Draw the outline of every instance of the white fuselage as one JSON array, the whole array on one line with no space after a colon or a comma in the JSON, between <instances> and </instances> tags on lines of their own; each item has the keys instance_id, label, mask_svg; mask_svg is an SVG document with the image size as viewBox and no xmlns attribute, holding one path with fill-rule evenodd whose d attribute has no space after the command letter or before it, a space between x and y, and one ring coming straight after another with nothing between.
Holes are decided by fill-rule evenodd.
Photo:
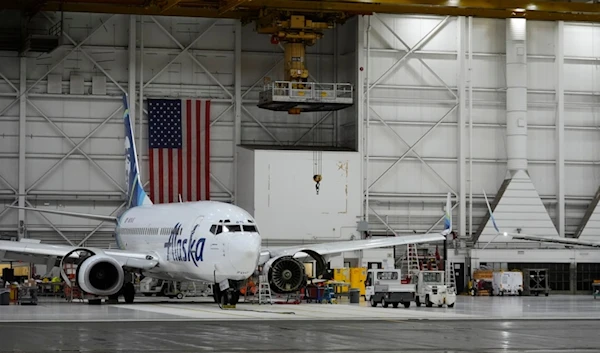
<instances>
[{"instance_id":1,"label":"white fuselage","mask_svg":"<svg viewBox=\"0 0 600 353\"><path fill-rule=\"evenodd\" d=\"M144 273L148 276L167 280L219 282L226 280L244 280L251 276L257 266L261 248L261 238L253 218L248 212L236 206L226 203L207 201L167 204L158 204L131 208L120 217L116 232L117 243L121 249L148 253L159 258L160 266Z\"/></svg>"}]
</instances>

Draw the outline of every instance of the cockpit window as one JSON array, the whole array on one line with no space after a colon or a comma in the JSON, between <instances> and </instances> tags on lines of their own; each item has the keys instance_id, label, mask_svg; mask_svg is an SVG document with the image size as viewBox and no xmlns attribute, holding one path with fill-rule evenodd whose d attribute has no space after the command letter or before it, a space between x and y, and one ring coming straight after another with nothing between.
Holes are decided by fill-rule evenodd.
<instances>
[{"instance_id":1,"label":"cockpit window","mask_svg":"<svg viewBox=\"0 0 600 353\"><path fill-rule=\"evenodd\" d=\"M233 225L229 225L225 226L227 227L229 232L241 232L242 230L241 225L235 225L231 224Z\"/></svg>"},{"instance_id":2,"label":"cockpit window","mask_svg":"<svg viewBox=\"0 0 600 353\"><path fill-rule=\"evenodd\" d=\"M243 232L258 232L256 226L254 225L227 224L226 224L211 225L210 232L216 235L222 233Z\"/></svg>"}]
</instances>

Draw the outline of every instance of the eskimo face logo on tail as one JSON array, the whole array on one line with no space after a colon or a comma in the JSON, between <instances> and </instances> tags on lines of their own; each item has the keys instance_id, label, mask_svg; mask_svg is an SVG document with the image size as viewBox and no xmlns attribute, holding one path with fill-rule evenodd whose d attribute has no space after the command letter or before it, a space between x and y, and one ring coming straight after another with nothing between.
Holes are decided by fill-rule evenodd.
<instances>
[{"instance_id":1,"label":"eskimo face logo on tail","mask_svg":"<svg viewBox=\"0 0 600 353\"><path fill-rule=\"evenodd\" d=\"M171 232L169 239L164 245L167 250L167 261L180 262L193 262L196 267L198 266L198 262L203 262L203 254L205 242L205 238L194 239L194 235L198 226L196 223L188 238L184 238L179 234L182 227L181 223L177 223Z\"/></svg>"}]
</instances>

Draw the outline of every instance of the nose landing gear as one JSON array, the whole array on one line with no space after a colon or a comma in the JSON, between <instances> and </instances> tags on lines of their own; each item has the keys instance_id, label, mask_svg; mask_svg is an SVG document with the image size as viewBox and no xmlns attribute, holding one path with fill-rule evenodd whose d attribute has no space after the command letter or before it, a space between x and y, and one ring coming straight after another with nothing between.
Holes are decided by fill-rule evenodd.
<instances>
[{"instance_id":1,"label":"nose landing gear","mask_svg":"<svg viewBox=\"0 0 600 353\"><path fill-rule=\"evenodd\" d=\"M213 286L213 295L215 303L220 304L223 306L232 306L236 305L239 301L240 295L240 289L241 281L235 281L229 280L229 288L222 290L219 283L215 283Z\"/></svg>"}]
</instances>

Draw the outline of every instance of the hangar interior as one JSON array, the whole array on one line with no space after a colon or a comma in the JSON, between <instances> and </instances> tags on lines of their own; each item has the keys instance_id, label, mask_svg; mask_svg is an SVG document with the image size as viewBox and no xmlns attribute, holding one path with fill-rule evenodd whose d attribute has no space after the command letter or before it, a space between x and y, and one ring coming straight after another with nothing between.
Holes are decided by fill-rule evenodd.
<instances>
[{"instance_id":1,"label":"hangar interior","mask_svg":"<svg viewBox=\"0 0 600 353\"><path fill-rule=\"evenodd\" d=\"M341 110L294 113L258 108L259 95L267 83L285 79L284 45L257 31L254 24L226 18L44 11L35 15L29 24L56 37L43 43L52 49L30 47L22 55L4 42L0 52L0 232L2 240L31 238L54 244L115 248L114 227L107 223L12 209L6 206L18 205L117 216L125 204L123 94L128 94L143 185L151 193L148 99L192 99L210 102L208 137L210 148L209 199L241 205L256 218L265 245L284 245L438 232L442 229L446 193L451 192L453 224L458 237L450 243L449 260L461 266L465 282L480 264L506 269L540 266L550 269L553 291L590 291L592 279L600 278L600 254L595 250L567 249L563 246L519 241L496 235L485 204L484 190L492 205L497 224L503 231L600 241L598 138L600 111L600 25L595 22L557 21L382 13L354 16L324 31L324 36L306 49L305 61L311 83L351 83L354 104ZM407 247L391 249L362 251L331 259L331 267L362 266L377 261L400 267ZM0 14L4 28L9 28L20 20L7 9ZM179 202L165 187L166 202ZM317 194L313 176L322 175ZM434 251L437 244L420 247Z\"/></svg>"}]
</instances>

